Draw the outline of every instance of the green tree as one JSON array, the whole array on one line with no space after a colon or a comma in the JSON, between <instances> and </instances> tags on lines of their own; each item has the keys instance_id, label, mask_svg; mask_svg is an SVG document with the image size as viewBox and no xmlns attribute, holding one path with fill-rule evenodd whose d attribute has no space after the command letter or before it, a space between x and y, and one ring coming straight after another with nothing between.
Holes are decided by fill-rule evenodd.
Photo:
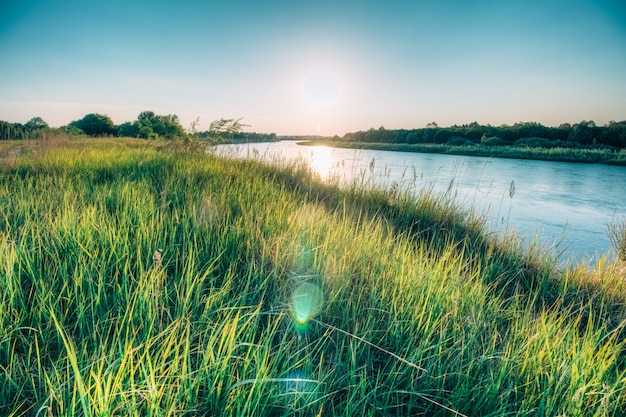
<instances>
[{"instance_id":1,"label":"green tree","mask_svg":"<svg viewBox=\"0 0 626 417\"><path fill-rule=\"evenodd\" d=\"M41 117L37 116L32 118L23 126L27 129L30 130L38 130L40 129L49 128L48 124Z\"/></svg>"},{"instance_id":2,"label":"green tree","mask_svg":"<svg viewBox=\"0 0 626 417\"><path fill-rule=\"evenodd\" d=\"M601 143L611 146L622 148L626 147L626 121L617 122L613 121L609 121L607 125L604 126L601 133Z\"/></svg>"},{"instance_id":3,"label":"green tree","mask_svg":"<svg viewBox=\"0 0 626 417\"><path fill-rule=\"evenodd\" d=\"M95 113L85 115L82 119L71 122L70 125L82 130L87 136L102 136L115 135L117 132L114 124L109 116Z\"/></svg>"},{"instance_id":4,"label":"green tree","mask_svg":"<svg viewBox=\"0 0 626 417\"><path fill-rule=\"evenodd\" d=\"M144 123L145 124L151 124L154 119L156 115L153 111L143 111L138 115L137 120Z\"/></svg>"},{"instance_id":5,"label":"green tree","mask_svg":"<svg viewBox=\"0 0 626 417\"><path fill-rule=\"evenodd\" d=\"M173 139L173 138L185 136L185 132L184 129L180 123L178 116L173 114L163 116L159 116L160 120L163 125L164 129L162 136L165 136L166 138Z\"/></svg>"},{"instance_id":6,"label":"green tree","mask_svg":"<svg viewBox=\"0 0 626 417\"><path fill-rule=\"evenodd\" d=\"M419 142L419 139L418 134L414 131L410 131L405 137L405 143L410 144L415 144Z\"/></svg>"},{"instance_id":7,"label":"green tree","mask_svg":"<svg viewBox=\"0 0 626 417\"><path fill-rule=\"evenodd\" d=\"M139 114L136 122L137 124L137 129L139 133L139 137L148 138L154 138L163 137L169 139L185 136L184 128L181 125L177 115L158 115L151 111L144 111Z\"/></svg>"},{"instance_id":8,"label":"green tree","mask_svg":"<svg viewBox=\"0 0 626 417\"><path fill-rule=\"evenodd\" d=\"M30 120L24 125L17 123L13 123L2 121L0 121L0 140L12 140L35 139L39 137L43 129L49 129L48 124L39 117L35 117Z\"/></svg>"},{"instance_id":9,"label":"green tree","mask_svg":"<svg viewBox=\"0 0 626 417\"><path fill-rule=\"evenodd\" d=\"M137 123L125 122L118 126L117 131L118 136L121 137L132 137L134 138L139 137L139 127Z\"/></svg>"},{"instance_id":10,"label":"green tree","mask_svg":"<svg viewBox=\"0 0 626 417\"><path fill-rule=\"evenodd\" d=\"M448 140L454 136L458 136L460 135L455 135L455 131L454 133L451 128L443 128L445 129L440 129L436 131L432 139L433 142L442 144L447 142Z\"/></svg>"},{"instance_id":11,"label":"green tree","mask_svg":"<svg viewBox=\"0 0 626 417\"><path fill-rule=\"evenodd\" d=\"M4 121L0 121L0 140L8 140L12 139L12 134L13 126L11 123Z\"/></svg>"},{"instance_id":12,"label":"green tree","mask_svg":"<svg viewBox=\"0 0 626 417\"><path fill-rule=\"evenodd\" d=\"M582 145L594 145L596 141L599 132L599 128L597 128L595 122L591 121L582 121L574 125L572 130L569 135L568 140L572 142L578 143Z\"/></svg>"}]
</instances>

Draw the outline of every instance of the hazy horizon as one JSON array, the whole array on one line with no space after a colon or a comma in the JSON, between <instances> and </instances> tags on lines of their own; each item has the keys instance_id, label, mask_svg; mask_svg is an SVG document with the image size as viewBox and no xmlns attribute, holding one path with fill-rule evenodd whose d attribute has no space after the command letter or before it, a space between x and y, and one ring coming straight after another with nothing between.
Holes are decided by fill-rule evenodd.
<instances>
[{"instance_id":1,"label":"hazy horizon","mask_svg":"<svg viewBox=\"0 0 626 417\"><path fill-rule=\"evenodd\" d=\"M73 0L63 2L27 0L0 6L0 120L23 123L38 115L52 126L65 125L90 113L108 114L116 124L134 120L141 111L151 110L159 114L176 114L185 128L199 116L199 130L206 130L213 119L242 117L250 131L274 132L280 135L336 135L383 126L388 129L420 128L433 121L442 127L475 122L497 126L519 122L537 122L549 126L592 120L599 125L626 119L626 4L619 1L495 1L389 2L358 1L305 3L278 1L263 3L249 1L217 2L112 1L95 4Z\"/></svg>"}]
</instances>

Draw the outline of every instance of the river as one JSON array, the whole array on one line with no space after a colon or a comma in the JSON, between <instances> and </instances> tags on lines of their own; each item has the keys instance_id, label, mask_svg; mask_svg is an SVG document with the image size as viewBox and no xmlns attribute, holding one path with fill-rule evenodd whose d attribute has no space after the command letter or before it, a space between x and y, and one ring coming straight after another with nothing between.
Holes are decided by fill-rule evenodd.
<instances>
[{"instance_id":1,"label":"river","mask_svg":"<svg viewBox=\"0 0 626 417\"><path fill-rule=\"evenodd\" d=\"M322 180L336 179L344 183L355 181L390 186L394 184L417 194L423 188L431 189L436 193L449 193L462 207L471 208L486 215L488 227L503 234L514 230L526 244L535 240L544 248L559 256L561 262L577 263L583 261L589 263L612 252L607 230L609 223L626 218L626 167L593 164L571 163L464 156L302 146L293 141L270 142L239 145L218 145L217 152L244 158L258 158L270 161L288 161L299 159L306 161Z\"/></svg>"}]
</instances>

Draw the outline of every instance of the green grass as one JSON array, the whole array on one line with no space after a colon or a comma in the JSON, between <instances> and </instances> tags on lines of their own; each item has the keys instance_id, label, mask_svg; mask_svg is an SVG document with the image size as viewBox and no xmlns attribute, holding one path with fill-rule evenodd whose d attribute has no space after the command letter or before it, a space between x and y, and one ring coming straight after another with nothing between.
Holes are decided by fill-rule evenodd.
<instances>
[{"instance_id":1,"label":"green grass","mask_svg":"<svg viewBox=\"0 0 626 417\"><path fill-rule=\"evenodd\" d=\"M297 164L280 167L207 155L192 146L118 139L68 141L0 159L0 416L179 416L183 415L318 416L398 416L421 415L514 416L557 415L620 416L626 407L625 282L620 266L602 258L596 265L581 265L560 271L546 253L517 247L514 239L493 240L483 228L482 221L444 198L426 192L417 200L382 189L345 188L317 183L307 167Z\"/></svg>"},{"instance_id":2,"label":"green grass","mask_svg":"<svg viewBox=\"0 0 626 417\"><path fill-rule=\"evenodd\" d=\"M453 145L428 143L422 144L371 143L367 142L355 142L324 140L312 140L301 144L312 145L320 145L347 148L382 150L408 152L431 153L506 158L539 160L565 162L597 163L626 166L626 150L615 151L607 149L579 148L548 148L511 145L497 146L490 146L478 144L474 145Z\"/></svg>"}]
</instances>

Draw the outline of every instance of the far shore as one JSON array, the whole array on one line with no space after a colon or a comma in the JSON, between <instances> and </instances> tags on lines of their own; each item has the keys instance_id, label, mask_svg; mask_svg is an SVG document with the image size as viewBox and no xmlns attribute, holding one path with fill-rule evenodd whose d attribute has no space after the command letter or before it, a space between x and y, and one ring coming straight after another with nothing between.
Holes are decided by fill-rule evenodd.
<instances>
[{"instance_id":1,"label":"far shore","mask_svg":"<svg viewBox=\"0 0 626 417\"><path fill-rule=\"evenodd\" d=\"M514 146L490 146L478 144L474 145L460 145L456 146L443 144L407 144L385 143L353 142L319 139L298 142L299 145L310 146L326 146L340 148L379 150L424 153L432 153L458 155L520 159L539 160L559 162L592 163L626 166L626 150L616 151L605 149L566 148L549 148Z\"/></svg>"}]
</instances>

